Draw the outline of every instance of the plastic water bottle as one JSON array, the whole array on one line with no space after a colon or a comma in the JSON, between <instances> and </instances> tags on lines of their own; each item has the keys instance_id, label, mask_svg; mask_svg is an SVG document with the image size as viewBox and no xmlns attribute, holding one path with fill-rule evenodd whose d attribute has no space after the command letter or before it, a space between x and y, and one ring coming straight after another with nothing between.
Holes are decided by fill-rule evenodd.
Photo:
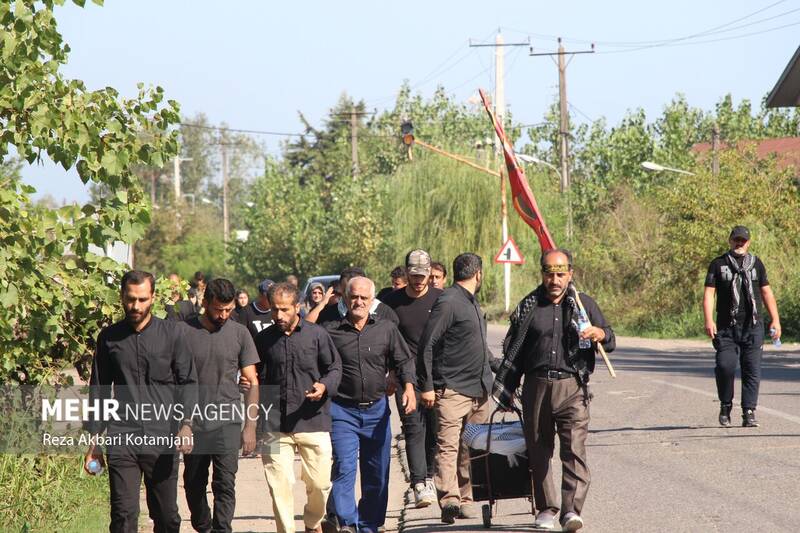
<instances>
[{"instance_id":1,"label":"plastic water bottle","mask_svg":"<svg viewBox=\"0 0 800 533\"><path fill-rule=\"evenodd\" d=\"M88 462L87 469L91 475L97 476L101 475L104 469L100 462L96 459L93 459Z\"/></svg>"},{"instance_id":2,"label":"plastic water bottle","mask_svg":"<svg viewBox=\"0 0 800 533\"><path fill-rule=\"evenodd\" d=\"M774 327L769 330L770 335L772 338L773 345L777 348L781 347L782 344L780 338L775 336L776 331Z\"/></svg>"},{"instance_id":3,"label":"plastic water bottle","mask_svg":"<svg viewBox=\"0 0 800 533\"><path fill-rule=\"evenodd\" d=\"M578 316L577 324L579 332L581 332L588 328L591 325L587 316L584 310L580 310ZM591 348L591 340L587 338L579 338L579 349L587 349Z\"/></svg>"}]
</instances>

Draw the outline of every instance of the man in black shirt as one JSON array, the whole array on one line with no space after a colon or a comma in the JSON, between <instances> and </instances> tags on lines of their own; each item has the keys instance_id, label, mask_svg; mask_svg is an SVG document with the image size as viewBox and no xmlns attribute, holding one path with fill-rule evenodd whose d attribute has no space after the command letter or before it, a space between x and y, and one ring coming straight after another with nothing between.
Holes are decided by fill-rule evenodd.
<instances>
[{"instance_id":1,"label":"man in black shirt","mask_svg":"<svg viewBox=\"0 0 800 533\"><path fill-rule=\"evenodd\" d=\"M86 421L85 428L94 436L107 430L107 438L118 437L120 444L109 445L106 451L110 488L111 519L109 528L112 533L137 533L138 525L140 483L144 476L149 514L156 532L179 532L181 522L177 505L178 451L188 455L192 450L191 414L197 402L196 373L191 355L185 348L180 323L161 320L151 314L155 281L151 273L130 270L123 277L121 283L121 301L126 318L102 330L98 336L90 381L90 401L101 401L112 397L119 402L120 421L112 420L107 424L100 420ZM127 413L150 412L159 407L174 408L174 415L181 414L187 418L177 420L173 417L129 417ZM154 445L129 443L129 437L159 439L175 437L176 446L172 449L155 441ZM91 445L84 460L84 469L89 473L88 464L93 460L105 465L101 447Z\"/></svg>"},{"instance_id":2,"label":"man in black shirt","mask_svg":"<svg viewBox=\"0 0 800 533\"><path fill-rule=\"evenodd\" d=\"M485 316L475 296L479 292L483 278L481 258L475 254L464 253L455 258L453 266L454 285L445 290L435 303L419 342L417 365L422 404L428 408L435 408L438 420L436 473L434 479L442 511L441 518L444 523L454 523L456 517L471 518L477 516L473 502L469 471L469 453L461 438L464 423L481 423L488 418L489 398L492 382L492 376L489 363L491 356L487 345Z\"/></svg>"},{"instance_id":3,"label":"man in black shirt","mask_svg":"<svg viewBox=\"0 0 800 533\"><path fill-rule=\"evenodd\" d=\"M534 527L553 530L559 509L561 526L566 531L574 531L584 526L580 515L589 487L590 475L587 465L585 442L588 434L589 408L588 378L595 365L595 350L598 342L609 352L615 348L615 336L596 303L589 296L581 293L578 297L572 283L573 268L571 255L567 250L552 249L541 256L542 284L522 300L511 316L511 324L504 342L504 359L494 385L495 397L503 408L510 408L514 393L523 374L522 410L529 461L532 470L535 505L538 510ZM550 467L556 432L559 438L562 473L561 505L553 485ZM585 310L589 323L581 319L581 308Z\"/></svg>"},{"instance_id":4,"label":"man in black shirt","mask_svg":"<svg viewBox=\"0 0 800 533\"><path fill-rule=\"evenodd\" d=\"M303 465L303 476L308 497L304 510L303 521L307 532L319 531L331 485L332 462L330 400L337 392L341 376L341 360L327 332L321 327L300 318L299 290L291 283L278 283L271 287L269 292L274 324L256 336L256 346L263 365L259 379L263 387L271 392L265 395L272 401L279 413L271 411L266 426L271 445L270 453L262 452L262 460L273 503L278 532L294 533L294 458L297 450Z\"/></svg>"},{"instance_id":5,"label":"man in black shirt","mask_svg":"<svg viewBox=\"0 0 800 533\"><path fill-rule=\"evenodd\" d=\"M274 282L269 279L264 279L258 286L259 296L238 312L238 322L246 327L254 339L258 333L264 330L272 324L272 314L270 308L270 303L268 297L268 291Z\"/></svg>"},{"instance_id":6,"label":"man in black shirt","mask_svg":"<svg viewBox=\"0 0 800 533\"><path fill-rule=\"evenodd\" d=\"M419 341L429 317L432 307L443 291L429 286L431 267L430 256L423 250L413 250L406 255L406 270L409 284L404 288L397 290L385 297L384 303L393 309L399 318L399 329L410 350L412 357L416 363ZM402 428L405 439L405 447L410 473L410 480L415 496L415 504L417 508L427 507L435 502L436 497L433 479L435 468L436 446L436 416L434 410L420 405L418 397L418 409L407 415L401 414ZM403 413L400 407L401 396L398 392L396 396L399 412Z\"/></svg>"},{"instance_id":7,"label":"man in black shirt","mask_svg":"<svg viewBox=\"0 0 800 533\"><path fill-rule=\"evenodd\" d=\"M388 490L391 442L390 413L387 400L386 379L388 361L392 361L403 384L402 406L406 415L415 409L414 364L402 335L392 322L372 316L369 311L375 298L374 282L365 277L353 277L345 287L345 298L348 308L347 316L337 323L330 323L327 329L342 359L342 379L331 409L333 430L331 435L334 457L332 498L333 508L342 533L375 533L384 525L388 501ZM361 474L361 500L356 507L355 488L357 464Z\"/></svg>"},{"instance_id":8,"label":"man in black shirt","mask_svg":"<svg viewBox=\"0 0 800 533\"><path fill-rule=\"evenodd\" d=\"M726 428L731 424L730 416L734 394L734 377L738 359L741 366L742 392L742 426L749 427L758 427L755 416L760 380L762 349L764 334L762 302L771 316L770 333L775 340L781 337L781 327L776 301L768 281L766 270L760 259L748 252L750 244L750 232L745 226L735 226L729 236L730 250L712 261L706 277L703 304L706 333L711 337L716 353L715 377L720 405L719 423ZM713 317L715 294L716 298L716 322Z\"/></svg>"},{"instance_id":9,"label":"man in black shirt","mask_svg":"<svg viewBox=\"0 0 800 533\"><path fill-rule=\"evenodd\" d=\"M185 457L183 478L187 502L191 513L191 525L198 531L230 532L235 508L235 479L238 468L238 451L241 445L244 456L255 450L255 427L258 416L258 387L255 365L259 360L252 338L245 327L229 319L235 307L235 290L233 284L225 279L218 278L210 281L206 286L203 305L205 314L184 322L186 346L193 356L198 378L200 411L204 416L193 421L195 444L194 453ZM243 417L238 382L240 372L250 383L245 405L247 417ZM213 518L206 497L209 469L213 462L213 473L211 486L214 498Z\"/></svg>"}]
</instances>

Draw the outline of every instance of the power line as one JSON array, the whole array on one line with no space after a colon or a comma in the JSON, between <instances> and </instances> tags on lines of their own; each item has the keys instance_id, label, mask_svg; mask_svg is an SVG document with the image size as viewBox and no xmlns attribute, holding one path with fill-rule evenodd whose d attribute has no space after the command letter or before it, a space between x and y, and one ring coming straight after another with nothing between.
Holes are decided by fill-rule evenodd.
<instances>
[{"instance_id":1,"label":"power line","mask_svg":"<svg viewBox=\"0 0 800 533\"><path fill-rule=\"evenodd\" d=\"M180 126L211 130L251 134L278 136L297 136L302 137L306 134L298 133L292 133L258 130L254 130L234 128L213 126L198 124L184 123L180 123Z\"/></svg>"}]
</instances>

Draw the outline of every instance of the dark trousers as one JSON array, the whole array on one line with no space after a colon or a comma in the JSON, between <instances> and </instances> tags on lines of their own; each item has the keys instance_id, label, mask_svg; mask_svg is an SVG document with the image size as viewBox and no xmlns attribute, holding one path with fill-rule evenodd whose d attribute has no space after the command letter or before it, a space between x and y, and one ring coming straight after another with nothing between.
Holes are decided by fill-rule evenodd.
<instances>
[{"instance_id":1,"label":"dark trousers","mask_svg":"<svg viewBox=\"0 0 800 533\"><path fill-rule=\"evenodd\" d=\"M560 511L562 516L570 511L580 514L589 488L590 474L587 464L585 444L588 433L589 409L584 390L574 378L554 380L526 375L523 387L522 402L525 434L530 464L533 473L535 506L539 512L544 511L555 513L559 511L558 494L554 488L550 466L554 450L554 438L557 431L559 437L562 478Z\"/></svg>"},{"instance_id":2,"label":"dark trousers","mask_svg":"<svg viewBox=\"0 0 800 533\"><path fill-rule=\"evenodd\" d=\"M186 499L191 515L191 524L195 530L203 533L210 532L231 532L235 508L235 479L238 468L238 453L241 430L239 424L228 424L211 432L194 432L194 448L191 454L184 456L184 472L183 476ZM207 497L207 486L210 466L213 462L213 470L211 486L214 499L213 519Z\"/></svg>"},{"instance_id":3,"label":"dark trousers","mask_svg":"<svg viewBox=\"0 0 800 533\"><path fill-rule=\"evenodd\" d=\"M390 413L386 396L367 408L344 406L333 401L331 405L333 462L332 490L330 496L340 526L356 526L361 533L376 533L378 528L384 525L388 503L388 490L391 444ZM360 469L361 485L361 498L356 507L355 488L357 465Z\"/></svg>"},{"instance_id":4,"label":"dark trousers","mask_svg":"<svg viewBox=\"0 0 800 533\"><path fill-rule=\"evenodd\" d=\"M138 533L139 499L141 481L144 476L147 504L150 517L154 524L153 529L154 533L171 533L180 531L181 518L178 511L177 498L178 455L171 453L164 454L148 453L144 454L133 448L126 446L109 446L107 460L110 488L111 519L109 529L111 533Z\"/></svg>"},{"instance_id":5,"label":"dark trousers","mask_svg":"<svg viewBox=\"0 0 800 533\"><path fill-rule=\"evenodd\" d=\"M757 405L761 373L762 348L764 339L763 325L759 322L750 329L744 330L738 327L731 327L719 331L713 341L716 355L715 375L719 401L724 404L731 404L734 397L734 381L737 362L741 368L741 403L743 409L755 409Z\"/></svg>"},{"instance_id":6,"label":"dark trousers","mask_svg":"<svg viewBox=\"0 0 800 533\"><path fill-rule=\"evenodd\" d=\"M426 478L433 478L435 470L435 462L437 450L437 419L435 410L426 408L421 404L419 391L416 393L417 401L417 409L413 412L406 415L402 403L402 393L399 389L395 395L396 405L400 416L405 443L405 449L410 472L410 479L412 486L418 483L424 483Z\"/></svg>"}]
</instances>

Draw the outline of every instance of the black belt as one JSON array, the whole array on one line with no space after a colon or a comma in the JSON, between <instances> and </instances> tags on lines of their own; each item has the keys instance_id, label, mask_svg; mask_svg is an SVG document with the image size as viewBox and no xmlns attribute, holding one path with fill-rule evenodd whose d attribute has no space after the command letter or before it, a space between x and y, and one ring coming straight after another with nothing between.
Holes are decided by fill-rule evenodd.
<instances>
[{"instance_id":1,"label":"black belt","mask_svg":"<svg viewBox=\"0 0 800 533\"><path fill-rule=\"evenodd\" d=\"M361 409L367 409L375 404L380 400L376 400L365 402L359 402L354 400L339 398L334 398L333 401L338 404L344 407L354 408Z\"/></svg>"},{"instance_id":2,"label":"black belt","mask_svg":"<svg viewBox=\"0 0 800 533\"><path fill-rule=\"evenodd\" d=\"M557 370L536 370L528 374L536 377L545 378L549 380L561 380L571 378L575 378L576 374L572 372L563 371Z\"/></svg>"}]
</instances>

